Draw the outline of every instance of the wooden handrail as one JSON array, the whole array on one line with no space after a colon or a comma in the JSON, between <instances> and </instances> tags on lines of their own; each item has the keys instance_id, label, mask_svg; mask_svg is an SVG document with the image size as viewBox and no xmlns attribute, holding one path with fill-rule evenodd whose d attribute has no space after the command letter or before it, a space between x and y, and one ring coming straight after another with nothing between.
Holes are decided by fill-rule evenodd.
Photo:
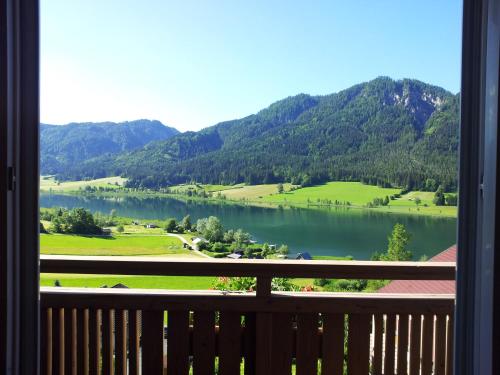
<instances>
[{"instance_id":1,"label":"wooden handrail","mask_svg":"<svg viewBox=\"0 0 500 375\"><path fill-rule=\"evenodd\" d=\"M340 313L426 313L431 312L435 314L452 312L454 307L454 295L402 294L361 293L293 292L272 292L269 297L257 297L255 293L231 293L219 291L177 291L133 289L85 288L41 287L41 308L62 308L70 306L74 308L133 309L160 310L182 310L251 312L284 312L305 313L309 312Z\"/></svg>"},{"instance_id":2,"label":"wooden handrail","mask_svg":"<svg viewBox=\"0 0 500 375\"><path fill-rule=\"evenodd\" d=\"M201 260L173 258L163 259L154 257L106 256L57 256L41 255L40 260L41 273L107 274L125 275L192 276L252 276L264 278L278 277L356 279L425 280L455 280L456 263L452 262L392 262L370 261L332 261L280 260L231 260L227 259Z\"/></svg>"}]
</instances>

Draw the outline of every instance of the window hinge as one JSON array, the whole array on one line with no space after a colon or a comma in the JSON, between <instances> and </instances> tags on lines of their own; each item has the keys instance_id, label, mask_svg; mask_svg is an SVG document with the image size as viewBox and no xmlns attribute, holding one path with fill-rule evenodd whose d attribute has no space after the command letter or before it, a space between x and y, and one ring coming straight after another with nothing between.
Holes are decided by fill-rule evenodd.
<instances>
[{"instance_id":1,"label":"window hinge","mask_svg":"<svg viewBox=\"0 0 500 375\"><path fill-rule=\"evenodd\" d=\"M8 189L9 191L13 191L15 190L16 182L15 168L12 166L10 167L8 167Z\"/></svg>"}]
</instances>

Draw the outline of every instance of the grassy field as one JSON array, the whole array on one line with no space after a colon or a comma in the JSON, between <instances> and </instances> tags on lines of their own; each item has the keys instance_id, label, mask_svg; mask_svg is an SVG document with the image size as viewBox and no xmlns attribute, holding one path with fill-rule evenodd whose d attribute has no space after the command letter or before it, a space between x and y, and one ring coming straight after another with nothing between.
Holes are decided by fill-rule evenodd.
<instances>
[{"instance_id":1,"label":"grassy field","mask_svg":"<svg viewBox=\"0 0 500 375\"><path fill-rule=\"evenodd\" d=\"M299 189L281 194L274 193L263 198L266 202L278 203L305 204L309 203L314 204L322 200L327 200L345 202L347 201L356 206L361 206L366 204L376 198L381 198L399 193L401 189L387 188L382 188L375 186L367 185L357 182L330 182L323 185L308 187Z\"/></svg>"},{"instance_id":2,"label":"grassy field","mask_svg":"<svg viewBox=\"0 0 500 375\"><path fill-rule=\"evenodd\" d=\"M144 256L148 255L161 256L188 257L199 257L199 255L182 248L182 243L178 238L164 236L138 235L89 236L65 235L57 234L40 234L40 246L42 254L65 255L140 255Z\"/></svg>"},{"instance_id":3,"label":"grassy field","mask_svg":"<svg viewBox=\"0 0 500 375\"><path fill-rule=\"evenodd\" d=\"M233 200L257 200L264 199L278 193L278 184L265 184L263 185L241 185L236 188L227 189L219 191L228 199ZM288 192L293 185L286 183L283 185L285 192Z\"/></svg>"},{"instance_id":4,"label":"grassy field","mask_svg":"<svg viewBox=\"0 0 500 375\"><path fill-rule=\"evenodd\" d=\"M82 181L74 181L58 182L51 176L40 176L40 190L43 191L67 192L78 191L88 186L97 187L104 187L114 189L116 189L124 185L127 179L120 177L110 177L92 180Z\"/></svg>"},{"instance_id":5,"label":"grassy field","mask_svg":"<svg viewBox=\"0 0 500 375\"><path fill-rule=\"evenodd\" d=\"M53 286L57 279L63 287L93 287L91 288L101 287L105 285L109 287L121 283L131 288L154 289L169 289L206 290L212 287L214 281L214 277L191 277L169 276L132 276L110 275L90 275L68 274L47 274L41 273L41 286Z\"/></svg>"}]
</instances>

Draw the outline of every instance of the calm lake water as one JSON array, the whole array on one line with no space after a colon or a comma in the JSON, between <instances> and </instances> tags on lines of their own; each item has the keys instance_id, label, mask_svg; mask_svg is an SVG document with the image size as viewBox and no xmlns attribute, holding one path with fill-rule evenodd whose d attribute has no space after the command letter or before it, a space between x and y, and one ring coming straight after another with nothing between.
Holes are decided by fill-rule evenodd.
<instances>
[{"instance_id":1,"label":"calm lake water","mask_svg":"<svg viewBox=\"0 0 500 375\"><path fill-rule=\"evenodd\" d=\"M42 194L40 198L40 207L49 207L60 206L69 208L83 207L95 212L109 213L112 209L116 209L117 215L142 219L165 219L171 217L180 219L189 213L193 221L212 215L219 217L226 228L241 228L250 233L255 240L272 244L286 243L292 252L307 251L314 255L330 255L343 256L350 255L357 259L369 259L373 252L387 249L387 238L395 222L404 224L412 236L410 247L417 259L422 255L433 256L456 242L456 219L379 213L358 209L338 209L324 210L302 209L280 209L221 204L204 203L199 201L185 202L169 198L116 198L88 197L48 194Z\"/></svg>"}]
</instances>

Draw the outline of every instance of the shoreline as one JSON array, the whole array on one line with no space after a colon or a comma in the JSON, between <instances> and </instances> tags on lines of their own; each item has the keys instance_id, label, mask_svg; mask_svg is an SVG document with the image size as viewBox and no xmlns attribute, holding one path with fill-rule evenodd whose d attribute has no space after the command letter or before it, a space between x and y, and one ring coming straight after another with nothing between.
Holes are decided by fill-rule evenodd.
<instances>
[{"instance_id":1,"label":"shoreline","mask_svg":"<svg viewBox=\"0 0 500 375\"><path fill-rule=\"evenodd\" d=\"M205 198L194 196L187 196L183 194L177 194L157 192L139 192L129 191L125 192L119 190L111 192L101 192L83 193L79 191L49 190L41 189L39 194L56 195L63 195L85 197L121 198L125 197L144 198L169 198L184 202L191 201L213 204L231 204L235 205L276 209L304 209L328 211L335 209L343 209L347 210L352 209L385 214L390 214L438 218L457 219L458 215L458 209L455 209L453 214L443 213L436 214L425 211L426 207L420 207L400 206L390 206L369 207L352 204L348 205L320 204L302 203L297 203L265 202L245 199L241 200L216 198L210 197Z\"/></svg>"}]
</instances>

